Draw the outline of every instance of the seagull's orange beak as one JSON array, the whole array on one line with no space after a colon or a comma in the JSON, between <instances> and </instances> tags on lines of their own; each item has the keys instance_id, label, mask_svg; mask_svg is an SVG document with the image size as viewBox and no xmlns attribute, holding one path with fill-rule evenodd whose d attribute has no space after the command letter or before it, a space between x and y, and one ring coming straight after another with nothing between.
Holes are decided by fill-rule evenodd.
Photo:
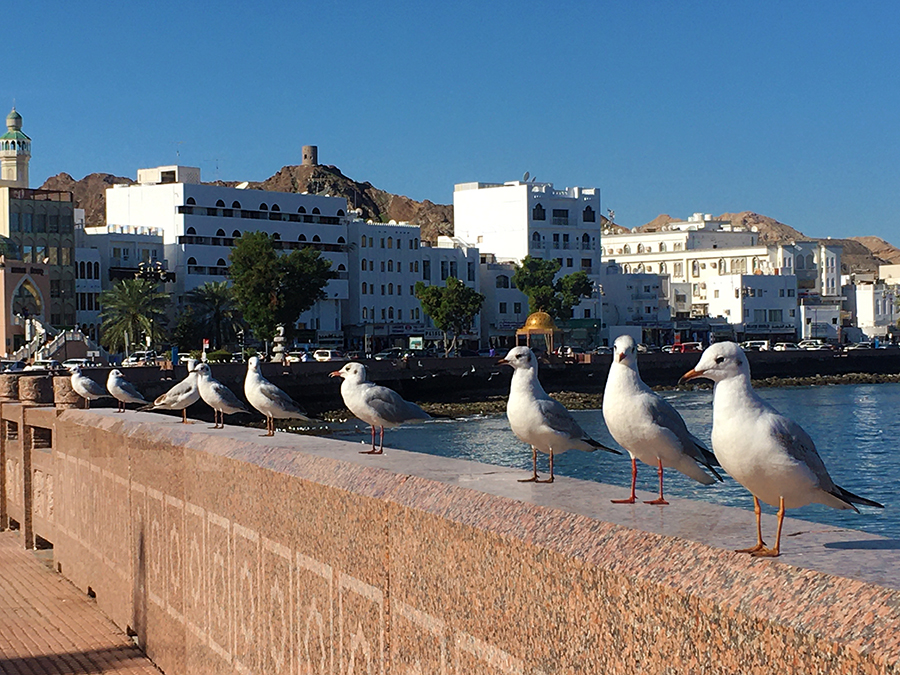
<instances>
[{"instance_id":1,"label":"seagull's orange beak","mask_svg":"<svg viewBox=\"0 0 900 675\"><path fill-rule=\"evenodd\" d=\"M617 359L620 363L625 357L625 353L623 352L619 354Z\"/></svg>"},{"instance_id":2,"label":"seagull's orange beak","mask_svg":"<svg viewBox=\"0 0 900 675\"><path fill-rule=\"evenodd\" d=\"M329 374L329 377L341 377L342 375L340 371L334 371Z\"/></svg>"},{"instance_id":3,"label":"seagull's orange beak","mask_svg":"<svg viewBox=\"0 0 900 675\"><path fill-rule=\"evenodd\" d=\"M505 358L501 358L495 363L498 365L511 365Z\"/></svg>"},{"instance_id":4,"label":"seagull's orange beak","mask_svg":"<svg viewBox=\"0 0 900 675\"><path fill-rule=\"evenodd\" d=\"M678 383L681 384L685 382L696 378L700 378L704 377L703 371L699 371L692 369L680 378Z\"/></svg>"}]
</instances>

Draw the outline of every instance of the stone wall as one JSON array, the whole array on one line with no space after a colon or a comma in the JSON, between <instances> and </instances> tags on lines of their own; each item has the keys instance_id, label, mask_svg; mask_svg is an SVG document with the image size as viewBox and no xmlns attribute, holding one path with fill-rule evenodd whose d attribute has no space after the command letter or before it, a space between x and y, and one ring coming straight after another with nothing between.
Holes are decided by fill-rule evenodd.
<instances>
[{"instance_id":1,"label":"stone wall","mask_svg":"<svg viewBox=\"0 0 900 675\"><path fill-rule=\"evenodd\" d=\"M900 673L900 558L895 541L787 520L786 554L782 560L754 560L728 550L754 537L752 513L675 499L670 507L612 507L608 500L622 489L563 478L553 485L517 484L518 471L388 449L383 457L360 456L357 443L286 434L264 439L256 429L180 424L178 418L144 413L64 409L1 401L5 513L53 544L57 567L124 629L128 629L165 673L825 673ZM13 419L20 425L14 438L7 432Z\"/></svg>"}]
</instances>

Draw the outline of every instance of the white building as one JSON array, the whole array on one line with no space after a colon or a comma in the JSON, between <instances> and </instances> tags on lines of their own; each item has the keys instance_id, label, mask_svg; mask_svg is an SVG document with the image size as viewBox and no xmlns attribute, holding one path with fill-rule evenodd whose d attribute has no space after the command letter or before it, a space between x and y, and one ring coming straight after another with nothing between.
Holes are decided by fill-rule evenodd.
<instances>
[{"instance_id":1,"label":"white building","mask_svg":"<svg viewBox=\"0 0 900 675\"><path fill-rule=\"evenodd\" d=\"M544 259L556 259L561 265L560 276L583 270L597 284L601 283L599 272L601 231L600 222L600 189L575 187L558 190L550 183L513 181L501 184L476 182L457 184L454 190L454 226L456 236L495 256L497 261L520 261L527 255ZM574 318L591 318L600 314L600 302L598 296L583 300L574 310Z\"/></svg>"},{"instance_id":2,"label":"white building","mask_svg":"<svg viewBox=\"0 0 900 675\"><path fill-rule=\"evenodd\" d=\"M529 305L527 296L514 285L512 280L517 268L512 261L500 261L491 253L481 253L479 267L480 291L485 297L480 319L481 323L481 340L484 345L499 347L510 347L515 345L516 330L523 326L529 314Z\"/></svg>"},{"instance_id":3,"label":"white building","mask_svg":"<svg viewBox=\"0 0 900 675\"><path fill-rule=\"evenodd\" d=\"M900 316L897 305L897 301L900 297L900 287L894 285L879 282L875 283L858 283L848 288L847 296L852 308L856 326L870 339L878 338L883 339L896 330Z\"/></svg>"},{"instance_id":4,"label":"white building","mask_svg":"<svg viewBox=\"0 0 900 675\"><path fill-rule=\"evenodd\" d=\"M672 312L669 300L670 294L668 277L659 274L643 273L624 273L621 266L614 262L603 262L601 266L603 283L600 287L602 303L602 341L612 341L617 336L608 334L608 326L638 325L642 327L642 341L655 344L668 342L671 328Z\"/></svg>"},{"instance_id":5,"label":"white building","mask_svg":"<svg viewBox=\"0 0 900 675\"><path fill-rule=\"evenodd\" d=\"M797 296L797 278L792 275L752 275L731 274L712 278L707 286L709 317L721 317L726 320L733 332L731 337L739 341L754 339L768 339L773 342L796 340L799 319Z\"/></svg>"}]
</instances>

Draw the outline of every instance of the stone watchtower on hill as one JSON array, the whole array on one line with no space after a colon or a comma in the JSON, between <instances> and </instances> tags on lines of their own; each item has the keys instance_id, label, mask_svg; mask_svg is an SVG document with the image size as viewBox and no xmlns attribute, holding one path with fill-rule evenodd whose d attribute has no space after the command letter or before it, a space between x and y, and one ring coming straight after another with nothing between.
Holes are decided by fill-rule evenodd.
<instances>
[{"instance_id":1,"label":"stone watchtower on hill","mask_svg":"<svg viewBox=\"0 0 900 675\"><path fill-rule=\"evenodd\" d=\"M0 137L0 186L11 187L27 188L29 184L29 163L31 155L31 139L21 131L22 125L22 116L13 108L6 120L7 132Z\"/></svg>"}]
</instances>

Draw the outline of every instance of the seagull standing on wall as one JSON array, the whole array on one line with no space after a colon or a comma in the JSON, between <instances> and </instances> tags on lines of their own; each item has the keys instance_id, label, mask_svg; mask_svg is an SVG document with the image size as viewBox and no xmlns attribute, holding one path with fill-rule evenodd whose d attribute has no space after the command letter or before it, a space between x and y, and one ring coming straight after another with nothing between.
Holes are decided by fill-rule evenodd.
<instances>
[{"instance_id":1,"label":"seagull standing on wall","mask_svg":"<svg viewBox=\"0 0 900 675\"><path fill-rule=\"evenodd\" d=\"M259 359L256 355L249 359L244 385L245 397L252 406L266 417L267 431L266 436L273 436L275 432L274 419L298 419L306 421L312 421L292 399L282 390L263 377L260 370Z\"/></svg>"},{"instance_id":2,"label":"seagull standing on wall","mask_svg":"<svg viewBox=\"0 0 900 675\"><path fill-rule=\"evenodd\" d=\"M343 378L341 389L342 399L349 410L357 417L371 426L372 442L372 449L360 454L383 454L384 427L394 427L407 422L417 422L431 419L430 415L416 405L407 401L394 391L386 387L380 386L368 381L366 368L361 364L353 362L346 364L341 370L332 372L329 376ZM380 443L377 449L375 443L375 428L380 427Z\"/></svg>"},{"instance_id":3,"label":"seagull standing on wall","mask_svg":"<svg viewBox=\"0 0 900 675\"><path fill-rule=\"evenodd\" d=\"M188 370L187 377L172 387L167 392L156 398L152 404L138 409L142 411L148 411L156 409L171 410L180 410L182 414L182 423L188 424L186 410L200 399L198 384L198 373L193 370L195 362L191 359L187 363Z\"/></svg>"},{"instance_id":4,"label":"seagull standing on wall","mask_svg":"<svg viewBox=\"0 0 900 675\"><path fill-rule=\"evenodd\" d=\"M519 482L541 482L552 483L554 479L554 454L573 449L591 452L599 449L615 454L622 454L617 450L604 446L585 433L565 407L557 401L549 397L538 380L538 363L532 349L521 346L512 349L499 363L509 365L514 368L507 408L507 416L513 433L522 441L531 446L533 458L533 476ZM549 455L550 478L545 480L538 479L537 464L537 451Z\"/></svg>"},{"instance_id":5,"label":"seagull standing on wall","mask_svg":"<svg viewBox=\"0 0 900 675\"><path fill-rule=\"evenodd\" d=\"M224 415L250 411L247 408L228 387L212 377L210 366L204 362L195 367L195 371L198 375L198 388L200 395L204 402L214 409L214 429L224 428Z\"/></svg>"},{"instance_id":6,"label":"seagull standing on wall","mask_svg":"<svg viewBox=\"0 0 900 675\"><path fill-rule=\"evenodd\" d=\"M107 389L118 402L118 408L117 412L124 413L126 409L126 404L130 403L139 404L145 404L148 402L133 385L125 379L124 375L117 368L110 371L107 381Z\"/></svg>"},{"instance_id":7,"label":"seagull standing on wall","mask_svg":"<svg viewBox=\"0 0 900 675\"><path fill-rule=\"evenodd\" d=\"M714 455L701 442L689 432L682 418L672 406L649 388L642 380L638 372L636 344L630 336L622 335L615 340L612 362L604 391L602 413L610 434L631 456L632 470L631 493L629 498L612 502L633 504L636 500L637 459L658 469L659 497L646 504L666 505L663 489L663 467L671 467L707 486L722 478L713 467L719 464ZM699 465L705 466L715 477L709 476Z\"/></svg>"},{"instance_id":8,"label":"seagull standing on wall","mask_svg":"<svg viewBox=\"0 0 900 675\"><path fill-rule=\"evenodd\" d=\"M854 494L836 485L830 477L813 441L797 423L780 413L758 396L752 388L748 361L742 349L732 342L715 343L705 350L696 366L682 377L682 381L703 377L714 382L712 447L723 468L753 495L757 527L757 545L739 550L756 556L777 557L780 552L780 543L785 509L801 507L811 503L820 503L838 509L856 509L853 503L883 508L881 504ZM760 501L778 507L778 525L774 548L767 548L762 538Z\"/></svg>"},{"instance_id":9,"label":"seagull standing on wall","mask_svg":"<svg viewBox=\"0 0 900 675\"><path fill-rule=\"evenodd\" d=\"M73 390L80 396L86 400L87 407L89 410L91 400L96 400L100 398L106 398L110 397L109 393L97 382L83 374L80 366L76 365L70 367L71 377L70 381Z\"/></svg>"}]
</instances>

